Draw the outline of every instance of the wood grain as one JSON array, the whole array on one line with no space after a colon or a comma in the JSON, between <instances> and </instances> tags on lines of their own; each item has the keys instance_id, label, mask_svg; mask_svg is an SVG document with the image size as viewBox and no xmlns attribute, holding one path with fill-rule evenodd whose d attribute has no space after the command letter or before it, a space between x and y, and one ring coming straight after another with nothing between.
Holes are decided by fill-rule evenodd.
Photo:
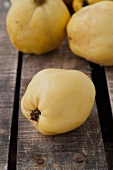
<instances>
[{"instance_id":1,"label":"wood grain","mask_svg":"<svg viewBox=\"0 0 113 170\"><path fill-rule=\"evenodd\" d=\"M16 77L17 61L17 53L15 49L12 46L8 37L6 30L6 26L5 24L7 12L9 8L9 2L7 1L0 0L0 170L7 170L8 156L9 147L10 133L11 126L12 114L14 98L15 81Z\"/></svg>"},{"instance_id":2,"label":"wood grain","mask_svg":"<svg viewBox=\"0 0 113 170\"><path fill-rule=\"evenodd\" d=\"M106 73L106 77L107 81L108 89L110 100L112 111L112 117L113 115L113 67L106 67L105 69Z\"/></svg>"},{"instance_id":3,"label":"wood grain","mask_svg":"<svg viewBox=\"0 0 113 170\"><path fill-rule=\"evenodd\" d=\"M87 121L83 125L77 129L68 133L62 135L52 136L45 136L37 132L34 128L29 122L22 114L20 109L19 121L18 142L17 167L18 170L48 170L84 170L82 169L91 170L108 170L105 157L105 155L101 133L100 129L99 120L97 111L96 104L94 104L91 114ZM82 59L77 57L71 53L68 47L67 38L58 49L52 52L42 56L30 55L24 55L23 62L21 84L21 98L24 93L28 84L33 76L39 71L46 68L52 68L75 69L80 70L90 76L91 72L90 67L88 62Z\"/></svg>"}]
</instances>

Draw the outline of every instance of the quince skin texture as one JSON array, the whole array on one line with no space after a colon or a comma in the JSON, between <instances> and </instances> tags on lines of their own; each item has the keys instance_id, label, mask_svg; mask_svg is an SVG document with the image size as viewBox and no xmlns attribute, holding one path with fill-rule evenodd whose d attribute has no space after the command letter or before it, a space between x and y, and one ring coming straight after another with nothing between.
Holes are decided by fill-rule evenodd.
<instances>
[{"instance_id":1,"label":"quince skin texture","mask_svg":"<svg viewBox=\"0 0 113 170\"><path fill-rule=\"evenodd\" d=\"M59 0L15 0L12 5L8 13L6 21L7 31L9 35L11 41L14 46L20 51L27 53L43 54L53 50L57 48L61 43L64 39L66 34L66 27L67 23L70 18L70 14L66 6L63 1Z\"/></svg>"},{"instance_id":2,"label":"quince skin texture","mask_svg":"<svg viewBox=\"0 0 113 170\"><path fill-rule=\"evenodd\" d=\"M79 71L74 70L54 69L46 69L37 73L33 78L29 84L23 97L22 96L21 104L21 108L22 112L26 118L30 121L39 132L46 135L52 135L61 134L75 129L84 123L90 114L94 102L95 96L95 88L93 83L89 77L83 73Z\"/></svg>"}]
</instances>

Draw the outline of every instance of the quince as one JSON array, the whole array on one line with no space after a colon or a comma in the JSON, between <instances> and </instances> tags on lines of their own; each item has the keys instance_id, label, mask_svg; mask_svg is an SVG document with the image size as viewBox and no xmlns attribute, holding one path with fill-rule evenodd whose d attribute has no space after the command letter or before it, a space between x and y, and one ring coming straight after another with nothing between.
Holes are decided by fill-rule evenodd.
<instances>
[{"instance_id":1,"label":"quince","mask_svg":"<svg viewBox=\"0 0 113 170\"><path fill-rule=\"evenodd\" d=\"M43 134L48 135L52 135L61 134L75 129L84 123L90 114L94 102L95 94L95 88L93 83L89 77L83 73L79 71L75 70L53 69L46 69L37 73L33 78L29 84L23 97L22 96L21 104L21 108L22 112L27 119L32 123L37 130Z\"/></svg>"},{"instance_id":2,"label":"quince","mask_svg":"<svg viewBox=\"0 0 113 170\"><path fill-rule=\"evenodd\" d=\"M112 66L113 64L113 21L112 23L113 17L113 2L111 1L102 1L88 6L83 8L73 15L68 23L67 28L67 32L69 41L69 45L72 52L77 55L97 64L105 66Z\"/></svg>"},{"instance_id":3,"label":"quince","mask_svg":"<svg viewBox=\"0 0 113 170\"><path fill-rule=\"evenodd\" d=\"M59 0L19 0L15 0L12 5L8 13L6 22L7 28L8 33L12 43L18 50L27 53L44 54L57 48L61 43L63 41L66 34L66 27L67 23L70 18L70 14L66 6L63 1Z\"/></svg>"}]
</instances>

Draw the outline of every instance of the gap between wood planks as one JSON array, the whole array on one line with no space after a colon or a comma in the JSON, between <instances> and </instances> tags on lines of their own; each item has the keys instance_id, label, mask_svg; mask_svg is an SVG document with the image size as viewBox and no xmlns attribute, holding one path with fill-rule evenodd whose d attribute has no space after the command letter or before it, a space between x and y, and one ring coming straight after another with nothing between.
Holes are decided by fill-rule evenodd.
<instances>
[{"instance_id":1,"label":"gap between wood planks","mask_svg":"<svg viewBox=\"0 0 113 170\"><path fill-rule=\"evenodd\" d=\"M21 77L22 65L22 61L23 55L20 51L18 54L18 61L17 72L16 81L15 92L14 99L13 114L12 121L11 132L10 141L9 148L8 163L8 170L16 170L16 166L17 150L17 146L18 130L18 121L19 105L19 101L20 89Z\"/></svg>"},{"instance_id":2,"label":"gap between wood planks","mask_svg":"<svg viewBox=\"0 0 113 170\"><path fill-rule=\"evenodd\" d=\"M100 67L100 66L93 63L90 63L91 69L91 73L93 83L94 82L96 90L96 100L98 111L101 128L104 145L105 151L105 153L108 147L109 149L109 143L113 142L113 123L112 114L109 96L108 92L106 79L104 67ZM8 164L8 170L16 170L16 166L17 150L18 129L18 122L19 104L20 87L21 79L22 63L23 57L23 53L19 52L18 55L18 62L17 73L15 91L14 102L13 113L11 130L10 143L9 147ZM111 158L108 156L111 154L107 153L106 155L106 159L109 167L109 170L111 170L112 166L108 164L111 162ZM109 150L112 152L113 152L113 150Z\"/></svg>"},{"instance_id":3,"label":"gap between wood planks","mask_svg":"<svg viewBox=\"0 0 113 170\"><path fill-rule=\"evenodd\" d=\"M102 135L103 139L104 145L106 156L107 163L108 165L108 169L111 170L113 169L113 149L112 145L113 139L113 124L112 111L110 101L107 85L107 79L106 81L105 71L104 67L100 67L100 66L93 63L90 63L90 64L92 71L92 81L94 82L96 90L96 101L98 112L101 128Z\"/></svg>"},{"instance_id":4,"label":"gap between wood planks","mask_svg":"<svg viewBox=\"0 0 113 170\"><path fill-rule=\"evenodd\" d=\"M96 91L96 101L99 117L102 132L103 140L106 142L112 141L113 143L113 124L112 111L110 103L110 100L108 92L107 83L105 73L104 67L100 67L100 66L93 63L90 63L90 65L92 69L92 79L95 85Z\"/></svg>"}]
</instances>

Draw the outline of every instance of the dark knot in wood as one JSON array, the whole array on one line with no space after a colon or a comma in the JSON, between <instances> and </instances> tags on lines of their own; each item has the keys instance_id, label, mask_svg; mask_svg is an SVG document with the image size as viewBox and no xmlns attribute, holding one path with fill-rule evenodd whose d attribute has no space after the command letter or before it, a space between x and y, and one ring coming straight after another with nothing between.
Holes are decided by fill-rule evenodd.
<instances>
[{"instance_id":1,"label":"dark knot in wood","mask_svg":"<svg viewBox=\"0 0 113 170\"><path fill-rule=\"evenodd\" d=\"M80 155L76 157L76 162L78 163L82 163L84 160L85 159L83 155Z\"/></svg>"},{"instance_id":2,"label":"dark knot in wood","mask_svg":"<svg viewBox=\"0 0 113 170\"><path fill-rule=\"evenodd\" d=\"M36 163L39 164L43 164L45 162L42 156L43 155L39 155L37 158Z\"/></svg>"},{"instance_id":3,"label":"dark knot in wood","mask_svg":"<svg viewBox=\"0 0 113 170\"><path fill-rule=\"evenodd\" d=\"M37 160L37 164L43 164L44 163L44 159L40 158L38 159Z\"/></svg>"}]
</instances>

